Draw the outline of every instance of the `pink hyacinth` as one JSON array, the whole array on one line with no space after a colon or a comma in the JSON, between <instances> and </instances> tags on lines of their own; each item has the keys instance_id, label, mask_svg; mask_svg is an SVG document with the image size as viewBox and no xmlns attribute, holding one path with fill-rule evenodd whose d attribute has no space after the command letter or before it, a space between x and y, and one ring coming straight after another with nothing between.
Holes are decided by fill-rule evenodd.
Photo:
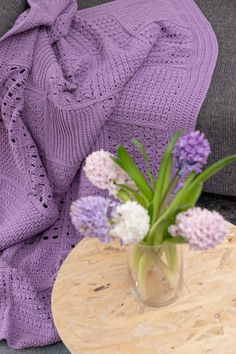
<instances>
[{"instance_id":1,"label":"pink hyacinth","mask_svg":"<svg viewBox=\"0 0 236 354\"><path fill-rule=\"evenodd\" d=\"M118 184L125 184L131 187L136 188L134 184L131 180L127 173L112 161L111 157L114 156L109 152L105 151L101 149L90 154L86 159L84 169L86 176L90 181L93 184L97 187L104 190L108 190L109 194L116 197L118 192L121 188L116 185Z\"/></svg>"},{"instance_id":2,"label":"pink hyacinth","mask_svg":"<svg viewBox=\"0 0 236 354\"><path fill-rule=\"evenodd\" d=\"M218 212L214 211L210 211L206 209L202 209L198 207L195 207L177 215L176 220L176 224L169 227L169 231L172 236L182 236L186 238L191 246L196 249L205 250L213 248L224 240L227 234L227 225L224 219Z\"/></svg>"}]
</instances>

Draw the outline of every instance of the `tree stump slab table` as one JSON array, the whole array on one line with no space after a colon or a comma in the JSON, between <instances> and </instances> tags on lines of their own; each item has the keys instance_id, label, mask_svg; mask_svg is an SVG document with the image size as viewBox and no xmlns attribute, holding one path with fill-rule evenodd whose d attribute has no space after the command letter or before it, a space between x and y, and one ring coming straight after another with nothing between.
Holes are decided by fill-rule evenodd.
<instances>
[{"instance_id":1,"label":"tree stump slab table","mask_svg":"<svg viewBox=\"0 0 236 354\"><path fill-rule=\"evenodd\" d=\"M226 241L214 250L203 252L189 251L188 246L184 246L184 292L175 303L161 308L154 308L146 307L135 298L130 287L125 252L115 243L106 246L95 239L85 239L77 245L62 265L55 283L52 296L52 308L55 325L61 338L72 354L214 354L236 354L236 227L229 224L229 233Z\"/></svg>"}]
</instances>

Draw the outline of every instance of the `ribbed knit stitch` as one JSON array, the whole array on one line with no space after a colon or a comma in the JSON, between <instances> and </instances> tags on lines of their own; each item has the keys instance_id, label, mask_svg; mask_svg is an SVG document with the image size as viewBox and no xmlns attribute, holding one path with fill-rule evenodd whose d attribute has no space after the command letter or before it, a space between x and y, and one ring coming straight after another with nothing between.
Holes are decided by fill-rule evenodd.
<instances>
[{"instance_id":1,"label":"ribbed knit stitch","mask_svg":"<svg viewBox=\"0 0 236 354\"><path fill-rule=\"evenodd\" d=\"M86 179L82 171L84 159L90 152L102 148L114 153L119 143L125 144L143 169L140 158L130 142L135 137L145 144L150 155L152 168L157 168L166 145L173 133L181 127L186 132L194 129L197 116L208 89L217 56L217 44L212 28L192 0L119 0L89 9L78 11L74 0L28 0L31 8L21 15L12 29L0 41L0 105L1 109L0 132L0 333L0 339L6 339L9 346L16 348L46 345L59 339L53 324L50 306L51 291L58 269L69 252L81 239L72 226L68 212L71 202L79 196L99 193Z\"/></svg>"}]
</instances>

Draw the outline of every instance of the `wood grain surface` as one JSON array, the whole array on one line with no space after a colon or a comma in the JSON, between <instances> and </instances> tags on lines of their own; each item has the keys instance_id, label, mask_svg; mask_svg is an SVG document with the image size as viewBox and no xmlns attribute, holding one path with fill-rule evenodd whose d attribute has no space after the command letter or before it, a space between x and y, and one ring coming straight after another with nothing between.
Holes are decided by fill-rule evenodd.
<instances>
[{"instance_id":1,"label":"wood grain surface","mask_svg":"<svg viewBox=\"0 0 236 354\"><path fill-rule=\"evenodd\" d=\"M62 265L55 283L52 296L52 307L55 324L60 335L65 344L73 354L203 354L236 354L236 227L229 224L229 234L226 241L214 250L203 252L190 251L188 246L184 246L184 290L182 296L174 303L168 306L160 308L150 308L143 305L134 297L130 287L124 250L120 249L118 244L104 245L95 239L84 239L71 253Z\"/></svg>"}]
</instances>

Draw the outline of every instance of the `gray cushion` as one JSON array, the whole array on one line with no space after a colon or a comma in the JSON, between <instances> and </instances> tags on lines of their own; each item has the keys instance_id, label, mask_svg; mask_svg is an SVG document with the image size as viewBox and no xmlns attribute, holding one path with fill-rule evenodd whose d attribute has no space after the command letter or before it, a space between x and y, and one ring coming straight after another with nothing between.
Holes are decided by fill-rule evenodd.
<instances>
[{"instance_id":1,"label":"gray cushion","mask_svg":"<svg viewBox=\"0 0 236 354\"><path fill-rule=\"evenodd\" d=\"M235 37L236 29L236 0L213 0L209 1L203 0L195 0L195 1L209 20L213 27L218 40L219 50L219 55L217 64L209 92L201 110L198 120L197 128L206 134L211 144L212 149L211 162L230 154L236 153L236 41ZM236 196L236 164L234 164L224 169L207 182L205 186L206 191Z\"/></svg>"},{"instance_id":2,"label":"gray cushion","mask_svg":"<svg viewBox=\"0 0 236 354\"><path fill-rule=\"evenodd\" d=\"M236 0L194 0L202 10L204 14L209 20L215 30L219 45L219 54L218 61L214 76L206 99L201 110L198 120L197 128L204 132L211 143L212 152L210 163L228 154L236 153L236 52L236 42L235 38L236 28ZM234 164L212 178L205 186L205 191L223 194L236 195L236 164ZM26 0L0 0L0 35L4 34L13 24L18 15L28 6ZM97 5L109 1L107 0L78 0L79 8L83 8Z\"/></svg>"},{"instance_id":3,"label":"gray cushion","mask_svg":"<svg viewBox=\"0 0 236 354\"><path fill-rule=\"evenodd\" d=\"M27 0L0 0L0 37L6 33L13 25L18 16L26 9L28 8ZM77 0L79 9L90 7L110 1L108 0Z\"/></svg>"},{"instance_id":4,"label":"gray cushion","mask_svg":"<svg viewBox=\"0 0 236 354\"><path fill-rule=\"evenodd\" d=\"M87 8L90 7L98 5L104 3L111 1L109 0L77 0L79 9Z\"/></svg>"},{"instance_id":5,"label":"gray cushion","mask_svg":"<svg viewBox=\"0 0 236 354\"><path fill-rule=\"evenodd\" d=\"M19 15L20 14L27 8L27 4L26 0L0 0L0 37L8 31L12 26Z\"/></svg>"}]
</instances>

